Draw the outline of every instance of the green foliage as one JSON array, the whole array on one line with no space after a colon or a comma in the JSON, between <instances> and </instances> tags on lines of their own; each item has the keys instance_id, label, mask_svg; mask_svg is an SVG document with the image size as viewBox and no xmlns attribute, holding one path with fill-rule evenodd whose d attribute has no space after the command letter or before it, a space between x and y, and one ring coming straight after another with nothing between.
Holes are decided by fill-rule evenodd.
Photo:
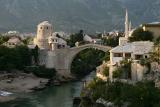
<instances>
[{"instance_id":1,"label":"green foliage","mask_svg":"<svg viewBox=\"0 0 160 107\"><path fill-rule=\"evenodd\" d=\"M24 69L25 66L30 66L32 63L32 55L34 58L34 60L37 65L38 63L38 49L37 45L36 48L31 50L26 46L24 45L20 45L22 46L17 46L14 48L9 48L5 46L0 46L0 70L5 70L9 71L13 69L17 69L21 70Z\"/></svg>"},{"instance_id":2,"label":"green foliage","mask_svg":"<svg viewBox=\"0 0 160 107\"><path fill-rule=\"evenodd\" d=\"M83 40L83 33L84 35L83 30L81 30L77 33L73 34L70 36L70 40L67 40L67 44L72 47L74 47L76 42L82 42Z\"/></svg>"},{"instance_id":3,"label":"green foliage","mask_svg":"<svg viewBox=\"0 0 160 107\"><path fill-rule=\"evenodd\" d=\"M105 55L102 60L107 61L111 60L110 59L110 52L106 52Z\"/></svg>"},{"instance_id":4,"label":"green foliage","mask_svg":"<svg viewBox=\"0 0 160 107\"><path fill-rule=\"evenodd\" d=\"M18 46L14 48L9 48L4 46L0 46L0 70L6 70L17 69L21 69L25 66L27 66L31 65L31 54L29 49L27 48L29 47L23 46Z\"/></svg>"},{"instance_id":5,"label":"green foliage","mask_svg":"<svg viewBox=\"0 0 160 107\"><path fill-rule=\"evenodd\" d=\"M0 35L0 45L8 41L9 39L9 37L8 36L4 36Z\"/></svg>"},{"instance_id":6,"label":"green foliage","mask_svg":"<svg viewBox=\"0 0 160 107\"><path fill-rule=\"evenodd\" d=\"M129 37L129 41L133 42L136 41L152 41L153 39L153 34L152 33L148 31L145 31L141 28L137 28L139 29L136 29L133 33L131 37Z\"/></svg>"},{"instance_id":7,"label":"green foliage","mask_svg":"<svg viewBox=\"0 0 160 107\"><path fill-rule=\"evenodd\" d=\"M155 46L153 50L150 55L150 61L152 61L160 63L160 44L159 44L155 45Z\"/></svg>"},{"instance_id":8,"label":"green foliage","mask_svg":"<svg viewBox=\"0 0 160 107\"><path fill-rule=\"evenodd\" d=\"M56 72L56 70L54 69L50 69L46 68L43 66L35 66L31 67L27 67L25 68L25 72L30 73L32 73L38 77L43 78L53 78L55 76Z\"/></svg>"},{"instance_id":9,"label":"green foliage","mask_svg":"<svg viewBox=\"0 0 160 107\"><path fill-rule=\"evenodd\" d=\"M113 76L112 74L113 78L120 78L123 71L121 70L123 69L118 68L117 69L113 71Z\"/></svg>"},{"instance_id":10,"label":"green foliage","mask_svg":"<svg viewBox=\"0 0 160 107\"><path fill-rule=\"evenodd\" d=\"M103 38L102 41L103 39L103 44L109 46L114 47L118 45L119 43L119 36L113 37L109 36L108 38Z\"/></svg>"},{"instance_id":11,"label":"green foliage","mask_svg":"<svg viewBox=\"0 0 160 107\"><path fill-rule=\"evenodd\" d=\"M133 85L125 83L118 82L106 82L106 83L99 81L95 81L95 80L90 83L92 83L92 87L88 86L85 90L89 90L90 91L89 98L93 99L92 100L92 103L94 103L97 99L102 98L106 100L106 101L110 101L114 103L115 105L119 107L123 106L124 103L129 102L129 103L128 107L159 107L160 97L160 89L156 88L154 82L150 81L147 81L139 82ZM85 95L81 97L83 97L86 95L82 94ZM83 106L86 107L88 106Z\"/></svg>"},{"instance_id":12,"label":"green foliage","mask_svg":"<svg viewBox=\"0 0 160 107\"><path fill-rule=\"evenodd\" d=\"M31 42L33 38L32 37L28 37L25 39L21 41L26 45L27 45Z\"/></svg>"},{"instance_id":13,"label":"green foliage","mask_svg":"<svg viewBox=\"0 0 160 107\"><path fill-rule=\"evenodd\" d=\"M96 69L97 66L101 64L104 58L103 58L105 55L105 53L101 51L94 49L87 49L82 51L75 57L75 58L72 63L71 70L72 73L79 77L82 77L88 74L92 71Z\"/></svg>"},{"instance_id":14,"label":"green foliage","mask_svg":"<svg viewBox=\"0 0 160 107\"><path fill-rule=\"evenodd\" d=\"M38 60L39 56L39 49L37 45L36 45L35 49L32 49L31 52L32 54L36 65L38 65L39 59Z\"/></svg>"},{"instance_id":15,"label":"green foliage","mask_svg":"<svg viewBox=\"0 0 160 107\"><path fill-rule=\"evenodd\" d=\"M103 75L108 76L109 76L109 67L105 67L103 71Z\"/></svg>"},{"instance_id":16,"label":"green foliage","mask_svg":"<svg viewBox=\"0 0 160 107\"><path fill-rule=\"evenodd\" d=\"M157 38L156 38L155 42L154 40L155 44L156 45L160 44L160 36Z\"/></svg>"},{"instance_id":17,"label":"green foliage","mask_svg":"<svg viewBox=\"0 0 160 107\"><path fill-rule=\"evenodd\" d=\"M120 63L120 67L119 65L115 71L113 71L113 78L122 78L127 79L131 78L131 61L128 61L126 58L124 61L123 59Z\"/></svg>"}]
</instances>

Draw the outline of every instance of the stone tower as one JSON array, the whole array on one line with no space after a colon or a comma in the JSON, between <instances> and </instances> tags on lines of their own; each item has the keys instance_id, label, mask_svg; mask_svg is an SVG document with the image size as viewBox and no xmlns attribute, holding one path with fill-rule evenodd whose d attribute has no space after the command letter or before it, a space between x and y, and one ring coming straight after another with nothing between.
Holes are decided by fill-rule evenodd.
<instances>
[{"instance_id":1,"label":"stone tower","mask_svg":"<svg viewBox=\"0 0 160 107\"><path fill-rule=\"evenodd\" d=\"M48 39L51 35L52 37L52 31L53 33L52 29L52 25L47 21L45 21L41 23L37 26L37 34L34 40L34 44L36 45L41 49L49 49Z\"/></svg>"}]
</instances>

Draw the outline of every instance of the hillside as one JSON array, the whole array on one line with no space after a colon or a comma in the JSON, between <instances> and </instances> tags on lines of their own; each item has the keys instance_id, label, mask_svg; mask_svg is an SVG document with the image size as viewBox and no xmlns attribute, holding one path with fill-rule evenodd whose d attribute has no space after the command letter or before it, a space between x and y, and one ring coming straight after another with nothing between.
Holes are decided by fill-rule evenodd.
<instances>
[{"instance_id":1,"label":"hillside","mask_svg":"<svg viewBox=\"0 0 160 107\"><path fill-rule=\"evenodd\" d=\"M97 0L0 0L0 31L14 30L18 30L22 32L34 32L35 30L36 25L40 22L44 20L48 20L49 21L53 24L56 31L61 31L72 32L77 31L81 29L85 29L88 32L104 31L103 30L109 31L113 29L123 29L124 18L125 10L126 6L129 9L130 13L130 17L134 24L134 25L138 25L139 23L144 22L157 21L157 19L159 19L160 12L157 10L160 8L160 4L159 0L154 0L155 2L151 0Z\"/></svg>"}]
</instances>

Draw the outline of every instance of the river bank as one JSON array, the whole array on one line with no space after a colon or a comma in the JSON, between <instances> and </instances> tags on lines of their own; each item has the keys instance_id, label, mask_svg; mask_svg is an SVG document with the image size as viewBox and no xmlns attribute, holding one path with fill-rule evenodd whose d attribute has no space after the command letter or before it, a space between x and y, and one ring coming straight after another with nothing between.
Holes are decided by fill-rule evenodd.
<instances>
[{"instance_id":1,"label":"river bank","mask_svg":"<svg viewBox=\"0 0 160 107\"><path fill-rule=\"evenodd\" d=\"M48 79L40 78L37 77L32 74L20 73L7 73L5 74L1 74L0 77L0 91L2 91L9 92L14 94L15 93L25 93L32 92L36 89L45 88L46 84L48 83ZM13 100L17 97L13 97L12 95L6 95L8 94L4 95L0 94L0 102L11 101L9 100Z\"/></svg>"}]
</instances>

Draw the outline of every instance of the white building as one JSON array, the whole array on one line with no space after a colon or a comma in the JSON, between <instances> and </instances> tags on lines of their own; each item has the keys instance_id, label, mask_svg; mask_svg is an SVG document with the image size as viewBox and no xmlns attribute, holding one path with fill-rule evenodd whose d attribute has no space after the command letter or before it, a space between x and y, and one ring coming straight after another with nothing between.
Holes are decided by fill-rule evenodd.
<instances>
[{"instance_id":1,"label":"white building","mask_svg":"<svg viewBox=\"0 0 160 107\"><path fill-rule=\"evenodd\" d=\"M60 31L61 32L55 32L52 34L56 36L57 34L62 38L66 39L70 39L70 34Z\"/></svg>"},{"instance_id":2,"label":"white building","mask_svg":"<svg viewBox=\"0 0 160 107\"><path fill-rule=\"evenodd\" d=\"M67 47L67 42L61 38L59 38L55 36L50 36L48 39L49 46L51 50L53 50L65 48Z\"/></svg>"},{"instance_id":3,"label":"white building","mask_svg":"<svg viewBox=\"0 0 160 107\"><path fill-rule=\"evenodd\" d=\"M153 42L145 41L136 41L138 42L127 43L123 45L120 45L116 47L111 50L110 51L110 57L111 65L114 65L118 63L122 60L126 58L129 59L138 60L142 58L148 58L149 51L150 53L154 45Z\"/></svg>"},{"instance_id":4,"label":"white building","mask_svg":"<svg viewBox=\"0 0 160 107\"><path fill-rule=\"evenodd\" d=\"M116 47L111 50L110 51L110 78L112 78L112 73L116 68L118 64L119 66L120 61L124 60L125 59L130 59L136 62L143 58L147 58L149 57L149 53L152 51L154 44L153 42L147 41L136 41L138 42L127 43L123 45L120 45ZM141 79L140 77L139 81Z\"/></svg>"},{"instance_id":5,"label":"white building","mask_svg":"<svg viewBox=\"0 0 160 107\"><path fill-rule=\"evenodd\" d=\"M21 34L17 31L9 31L4 35L11 36L19 36Z\"/></svg>"},{"instance_id":6,"label":"white building","mask_svg":"<svg viewBox=\"0 0 160 107\"><path fill-rule=\"evenodd\" d=\"M12 48L19 45L23 45L23 42L21 41L19 37L11 37L8 41L3 44L4 45L8 47Z\"/></svg>"},{"instance_id":7,"label":"white building","mask_svg":"<svg viewBox=\"0 0 160 107\"><path fill-rule=\"evenodd\" d=\"M89 35L85 34L83 38L84 41L88 42L92 42L93 40Z\"/></svg>"}]
</instances>

